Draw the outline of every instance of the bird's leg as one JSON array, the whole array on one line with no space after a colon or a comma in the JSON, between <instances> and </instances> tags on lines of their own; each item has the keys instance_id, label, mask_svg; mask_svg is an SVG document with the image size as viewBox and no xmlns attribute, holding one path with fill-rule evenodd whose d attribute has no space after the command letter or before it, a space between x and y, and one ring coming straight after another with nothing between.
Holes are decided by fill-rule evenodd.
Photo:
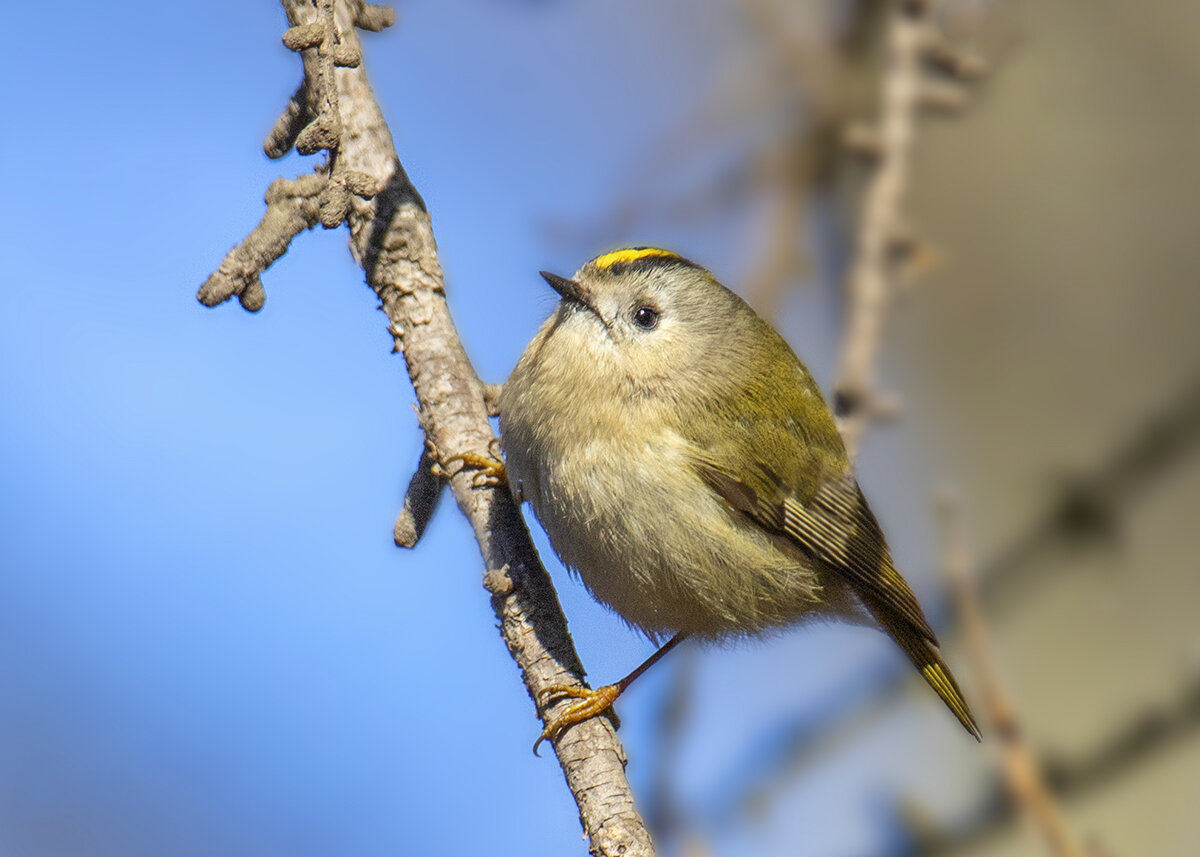
<instances>
[{"instance_id":1,"label":"bird's leg","mask_svg":"<svg viewBox=\"0 0 1200 857\"><path fill-rule=\"evenodd\" d=\"M536 756L540 745L545 740L555 741L568 728L610 710L613 703L633 682L689 635L685 631L676 634L629 674L616 683L593 689L576 686L557 685L543 689L539 695L539 707L544 707L557 698L568 697L580 700L548 722L532 748Z\"/></svg>"}]
</instances>

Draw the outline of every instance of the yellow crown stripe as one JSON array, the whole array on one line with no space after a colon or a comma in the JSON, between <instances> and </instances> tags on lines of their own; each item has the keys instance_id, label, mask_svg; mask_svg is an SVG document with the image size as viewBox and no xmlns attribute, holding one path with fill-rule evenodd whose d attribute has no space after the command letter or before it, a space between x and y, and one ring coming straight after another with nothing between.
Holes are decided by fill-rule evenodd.
<instances>
[{"instance_id":1,"label":"yellow crown stripe","mask_svg":"<svg viewBox=\"0 0 1200 857\"><path fill-rule=\"evenodd\" d=\"M611 252L598 257L592 262L596 267L602 269L607 269L618 263L626 263L650 257L680 258L674 253L665 249L646 247L623 249Z\"/></svg>"}]
</instances>

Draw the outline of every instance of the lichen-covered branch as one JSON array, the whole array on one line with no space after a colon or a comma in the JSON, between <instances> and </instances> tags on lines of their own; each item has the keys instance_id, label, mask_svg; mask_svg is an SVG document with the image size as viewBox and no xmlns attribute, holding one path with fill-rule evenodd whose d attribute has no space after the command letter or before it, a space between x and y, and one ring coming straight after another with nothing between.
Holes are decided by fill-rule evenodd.
<instances>
[{"instance_id":1,"label":"lichen-covered branch","mask_svg":"<svg viewBox=\"0 0 1200 857\"><path fill-rule=\"evenodd\" d=\"M268 154L283 154L291 143L308 150L326 149L329 159L318 178L325 184L317 194L317 220L330 227L344 218L350 229L351 250L386 313L414 388L432 460L421 464L440 485L439 471L474 530L485 565L484 584L489 592L503 638L534 701L553 685L581 683L583 672L550 579L538 559L521 516L507 489L474 479L471 468L450 464L456 455L488 456L494 439L488 419L486 391L467 358L446 306L442 273L428 211L399 162L391 136L363 70L355 24L376 30L390 23L390 10L353 0L281 0L291 26L284 43L301 52L306 78L267 140ZM553 743L594 855L652 856L653 849L624 775L624 752L608 719L596 718L574 726ZM286 249L285 230L276 230L272 253L243 254L253 274L240 273L241 280L257 282L258 275ZM206 286L200 298L209 305L242 292ZM418 472L416 493L428 499L440 489ZM311 197L305 197L304 224L313 225ZM556 702L538 713L547 719L567 702ZM416 540L419 525L402 534Z\"/></svg>"}]
</instances>

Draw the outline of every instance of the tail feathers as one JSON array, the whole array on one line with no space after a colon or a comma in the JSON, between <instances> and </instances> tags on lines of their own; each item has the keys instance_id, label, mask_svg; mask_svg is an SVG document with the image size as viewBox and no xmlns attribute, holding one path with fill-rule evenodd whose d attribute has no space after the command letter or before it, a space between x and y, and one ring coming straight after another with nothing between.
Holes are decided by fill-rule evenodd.
<instances>
[{"instance_id":1,"label":"tail feathers","mask_svg":"<svg viewBox=\"0 0 1200 857\"><path fill-rule=\"evenodd\" d=\"M925 680L957 718L966 730L980 741L981 734L957 683L939 653L935 645L913 628L902 618L891 615L886 608L872 610L883 629L887 632L906 654Z\"/></svg>"}]
</instances>

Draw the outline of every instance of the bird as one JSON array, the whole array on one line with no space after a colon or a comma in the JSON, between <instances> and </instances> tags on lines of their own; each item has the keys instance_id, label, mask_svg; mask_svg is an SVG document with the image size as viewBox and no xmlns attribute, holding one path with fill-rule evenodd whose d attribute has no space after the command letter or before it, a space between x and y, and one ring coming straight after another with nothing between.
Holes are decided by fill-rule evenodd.
<instances>
[{"instance_id":1,"label":"bird","mask_svg":"<svg viewBox=\"0 0 1200 857\"><path fill-rule=\"evenodd\" d=\"M561 299L523 353L500 393L498 407L505 476L516 501L529 503L558 557L602 603L661 647L638 668L614 684L593 689L575 686L551 687L539 703L566 696L577 700L547 723L538 741L555 740L575 724L608 711L625 688L685 638L721 640L751 636L819 617L875 626L891 637L966 730L978 740L981 734L957 682L939 653L939 643L908 583L897 570L879 523L866 502L832 414L811 374L778 332L705 268L673 252L658 247L629 247L590 259L571 278L540 272Z\"/></svg>"}]
</instances>

